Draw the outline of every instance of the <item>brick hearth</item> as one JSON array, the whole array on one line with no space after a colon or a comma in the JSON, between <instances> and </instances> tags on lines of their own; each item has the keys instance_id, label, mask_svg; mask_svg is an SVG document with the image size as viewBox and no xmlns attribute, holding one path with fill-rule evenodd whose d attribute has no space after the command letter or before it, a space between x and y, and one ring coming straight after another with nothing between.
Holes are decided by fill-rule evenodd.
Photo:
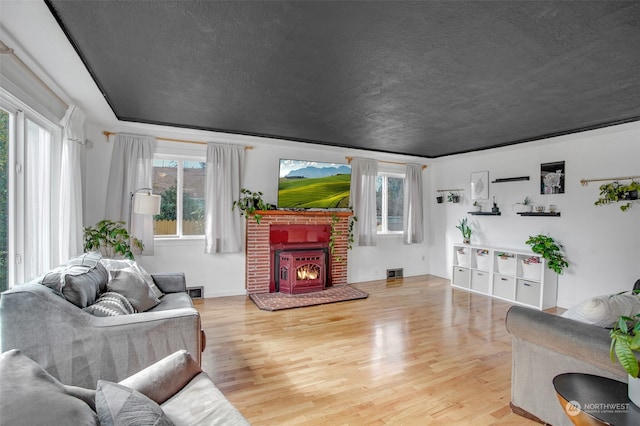
<instances>
[{"instance_id":1,"label":"brick hearth","mask_svg":"<svg viewBox=\"0 0 640 426\"><path fill-rule=\"evenodd\" d=\"M270 239L271 226L275 224L279 227L283 225L320 225L331 226L334 215L338 218L338 222L334 225L336 229L335 242L334 246L335 252L330 261L330 281L327 286L347 283L348 228L350 212L313 212L305 211L297 212L276 210L256 212L262 215L261 221L258 225L253 217L248 218L246 224L246 288L247 294L270 292L270 279L273 266ZM335 258L341 258L343 262L338 262Z\"/></svg>"}]
</instances>

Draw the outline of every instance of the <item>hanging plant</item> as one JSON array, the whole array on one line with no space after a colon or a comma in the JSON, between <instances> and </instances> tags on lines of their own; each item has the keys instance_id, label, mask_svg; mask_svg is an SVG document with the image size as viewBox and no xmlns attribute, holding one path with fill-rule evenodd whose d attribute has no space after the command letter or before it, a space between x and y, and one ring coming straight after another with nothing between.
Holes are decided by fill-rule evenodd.
<instances>
[{"instance_id":1,"label":"hanging plant","mask_svg":"<svg viewBox=\"0 0 640 426\"><path fill-rule=\"evenodd\" d=\"M447 201L453 203L458 203L459 201L459 194L458 194L454 192L449 192L449 193L447 196Z\"/></svg>"},{"instance_id":2,"label":"hanging plant","mask_svg":"<svg viewBox=\"0 0 640 426\"><path fill-rule=\"evenodd\" d=\"M624 202L624 204L620 205L620 210L624 212L628 210L631 206L631 202L638 199L640 188L640 183L632 180L631 183L627 185L621 185L618 181L601 185L599 197L593 205L600 206L620 202Z\"/></svg>"},{"instance_id":3,"label":"hanging plant","mask_svg":"<svg viewBox=\"0 0 640 426\"><path fill-rule=\"evenodd\" d=\"M245 188L241 188L241 195L239 200L234 201L232 208L232 210L238 209L245 218L249 218L252 214L259 225L262 215L254 213L257 211L267 210L268 208L267 204L262 199L262 192L253 192Z\"/></svg>"},{"instance_id":4,"label":"hanging plant","mask_svg":"<svg viewBox=\"0 0 640 426\"><path fill-rule=\"evenodd\" d=\"M328 243L330 251L336 262L340 263L344 263L345 260L341 257L335 255L335 245L337 236L342 234L342 231L336 230L336 225L340 220L337 214L333 213L331 221L330 234ZM355 241L353 230L358 217L352 214L349 218L347 233L347 250L351 250Z\"/></svg>"}]
</instances>

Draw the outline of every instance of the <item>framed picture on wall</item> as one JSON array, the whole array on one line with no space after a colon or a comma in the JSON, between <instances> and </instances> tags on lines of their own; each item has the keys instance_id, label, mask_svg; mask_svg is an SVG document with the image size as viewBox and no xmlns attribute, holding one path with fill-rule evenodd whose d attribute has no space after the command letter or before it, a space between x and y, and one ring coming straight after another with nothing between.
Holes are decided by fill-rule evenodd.
<instances>
[{"instance_id":1,"label":"framed picture on wall","mask_svg":"<svg viewBox=\"0 0 640 426\"><path fill-rule=\"evenodd\" d=\"M563 161L547 163L541 164L540 183L540 194L563 194L565 191L565 162Z\"/></svg>"},{"instance_id":2,"label":"framed picture on wall","mask_svg":"<svg viewBox=\"0 0 640 426\"><path fill-rule=\"evenodd\" d=\"M489 199L489 171L484 171L482 172L475 172L471 173L471 200L485 200Z\"/></svg>"}]
</instances>

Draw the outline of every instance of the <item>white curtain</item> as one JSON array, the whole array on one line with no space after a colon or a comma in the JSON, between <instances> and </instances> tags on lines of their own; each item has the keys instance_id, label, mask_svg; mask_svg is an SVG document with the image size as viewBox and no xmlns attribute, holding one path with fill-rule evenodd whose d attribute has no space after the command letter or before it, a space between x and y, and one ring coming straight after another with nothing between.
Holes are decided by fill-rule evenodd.
<instances>
[{"instance_id":1,"label":"white curtain","mask_svg":"<svg viewBox=\"0 0 640 426\"><path fill-rule=\"evenodd\" d=\"M422 178L422 166L415 164L407 164L406 168L404 186L404 203L403 216L404 232L403 239L405 244L422 243L424 234L423 227L423 201Z\"/></svg>"},{"instance_id":2,"label":"white curtain","mask_svg":"<svg viewBox=\"0 0 640 426\"><path fill-rule=\"evenodd\" d=\"M378 168L378 162L375 160L359 158L353 158L351 164L351 177L350 200L357 220L354 227L354 239L358 246L375 246L377 237L376 187L376 180Z\"/></svg>"},{"instance_id":3,"label":"white curtain","mask_svg":"<svg viewBox=\"0 0 640 426\"><path fill-rule=\"evenodd\" d=\"M205 253L227 253L240 252L242 248L241 216L238 211L232 210L233 203L240 195L242 172L244 160L244 147L238 146L208 143L206 162L205 205Z\"/></svg>"},{"instance_id":4,"label":"white curtain","mask_svg":"<svg viewBox=\"0 0 640 426\"><path fill-rule=\"evenodd\" d=\"M153 216L133 213L131 223L129 217L131 198L131 194L141 188L151 188L153 181L153 158L155 150L155 137L127 134L117 134L114 143L107 192L105 219L127 222L130 235L141 240L144 245L143 255L152 255L154 251Z\"/></svg>"},{"instance_id":5,"label":"white curtain","mask_svg":"<svg viewBox=\"0 0 640 426\"><path fill-rule=\"evenodd\" d=\"M50 131L29 120L25 120L26 132L24 151L24 206L25 212L23 237L24 247L17 247L17 253L24 253L23 279L27 281L36 277L57 264L59 259L58 246L60 231L58 227L59 199L59 181L60 175L57 169L61 155L61 145L59 139L52 136ZM19 120L23 121L23 114L19 113Z\"/></svg>"},{"instance_id":6,"label":"white curtain","mask_svg":"<svg viewBox=\"0 0 640 426\"><path fill-rule=\"evenodd\" d=\"M60 203L59 226L60 231L59 246L59 263L65 263L72 257L83 252L82 182L81 159L82 150L85 143L84 129L85 115L76 105L70 105L64 117L61 121L63 138L62 147L60 186Z\"/></svg>"}]
</instances>

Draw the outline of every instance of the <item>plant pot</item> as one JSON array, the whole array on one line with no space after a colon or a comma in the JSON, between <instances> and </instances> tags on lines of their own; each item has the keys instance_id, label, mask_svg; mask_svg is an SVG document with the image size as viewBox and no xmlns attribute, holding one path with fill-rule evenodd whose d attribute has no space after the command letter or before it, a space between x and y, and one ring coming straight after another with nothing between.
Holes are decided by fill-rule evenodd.
<instances>
[{"instance_id":1,"label":"plant pot","mask_svg":"<svg viewBox=\"0 0 640 426\"><path fill-rule=\"evenodd\" d=\"M513 210L517 213L528 213L532 212L533 208L533 206L531 205L515 204Z\"/></svg>"},{"instance_id":2,"label":"plant pot","mask_svg":"<svg viewBox=\"0 0 640 426\"><path fill-rule=\"evenodd\" d=\"M470 244L470 238L463 238L463 243L466 244Z\"/></svg>"},{"instance_id":3,"label":"plant pot","mask_svg":"<svg viewBox=\"0 0 640 426\"><path fill-rule=\"evenodd\" d=\"M632 403L638 407L640 407L640 378L635 378L630 375L628 377L628 396Z\"/></svg>"},{"instance_id":4,"label":"plant pot","mask_svg":"<svg viewBox=\"0 0 640 426\"><path fill-rule=\"evenodd\" d=\"M443 203L443 196L439 196L435 198L437 199L436 200L438 204L439 204Z\"/></svg>"},{"instance_id":5,"label":"plant pot","mask_svg":"<svg viewBox=\"0 0 640 426\"><path fill-rule=\"evenodd\" d=\"M454 203L458 203L459 201L459 196L451 196L450 198L450 202Z\"/></svg>"}]
</instances>

